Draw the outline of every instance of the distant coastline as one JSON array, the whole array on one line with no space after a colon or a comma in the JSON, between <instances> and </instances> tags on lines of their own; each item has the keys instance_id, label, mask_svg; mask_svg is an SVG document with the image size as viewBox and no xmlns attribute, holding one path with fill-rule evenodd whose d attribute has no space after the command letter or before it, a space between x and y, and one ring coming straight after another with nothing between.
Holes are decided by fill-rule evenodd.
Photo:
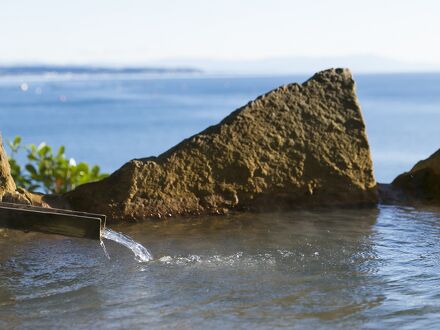
<instances>
[{"instance_id":1,"label":"distant coastline","mask_svg":"<svg viewBox=\"0 0 440 330\"><path fill-rule=\"evenodd\" d=\"M0 76L12 76L35 75L59 75L78 74L80 75L85 74L89 75L114 74L121 74L125 75L130 74L192 74L202 73L203 71L199 69L190 67L176 67L172 68L156 67L122 67L100 66L78 65L11 65L7 66L0 66Z\"/></svg>"}]
</instances>

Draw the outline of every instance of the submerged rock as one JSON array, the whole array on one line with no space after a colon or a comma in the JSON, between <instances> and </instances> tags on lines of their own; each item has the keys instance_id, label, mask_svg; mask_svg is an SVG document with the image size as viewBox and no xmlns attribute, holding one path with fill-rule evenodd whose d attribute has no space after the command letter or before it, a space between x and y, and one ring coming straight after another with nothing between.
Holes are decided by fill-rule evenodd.
<instances>
[{"instance_id":1,"label":"submerged rock","mask_svg":"<svg viewBox=\"0 0 440 330\"><path fill-rule=\"evenodd\" d=\"M440 203L440 149L426 159L418 162L411 170L400 175L393 180L392 185L393 187L398 189L402 192L409 198L413 198L429 202Z\"/></svg>"},{"instance_id":2,"label":"submerged rock","mask_svg":"<svg viewBox=\"0 0 440 330\"><path fill-rule=\"evenodd\" d=\"M132 220L197 214L224 213L231 209L244 210L264 210L291 209L300 207L372 204L377 202L376 185L365 128L351 73L346 69L330 69L316 74L303 84L291 84L280 87L258 98L232 113L217 125L208 128L202 132L187 139L159 156L133 160L127 163L109 177L99 182L82 185L64 196L74 209L106 213L111 220Z\"/></svg>"}]
</instances>

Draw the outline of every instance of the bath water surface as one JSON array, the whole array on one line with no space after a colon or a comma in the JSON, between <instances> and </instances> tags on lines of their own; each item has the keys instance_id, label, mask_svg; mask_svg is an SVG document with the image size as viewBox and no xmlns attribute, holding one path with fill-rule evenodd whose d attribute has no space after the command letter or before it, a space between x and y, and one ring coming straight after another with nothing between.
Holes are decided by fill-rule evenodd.
<instances>
[{"instance_id":1,"label":"bath water surface","mask_svg":"<svg viewBox=\"0 0 440 330\"><path fill-rule=\"evenodd\" d=\"M234 328L341 328L345 329L368 328L436 329L440 321L440 209L381 206L377 209L309 211L302 211L279 214L241 214L224 217L214 217L117 226L114 230L126 233L150 250L154 258L140 263L126 247L109 240L105 242L110 258L106 257L98 241L10 231L3 232L0 242L0 328L34 329L39 328L209 328L215 329Z\"/></svg>"}]
</instances>

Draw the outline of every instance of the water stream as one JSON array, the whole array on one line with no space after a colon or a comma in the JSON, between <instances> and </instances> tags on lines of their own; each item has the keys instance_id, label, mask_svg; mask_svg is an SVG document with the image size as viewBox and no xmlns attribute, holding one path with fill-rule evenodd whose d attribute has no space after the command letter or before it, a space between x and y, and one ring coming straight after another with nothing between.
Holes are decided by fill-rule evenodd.
<instances>
[{"instance_id":1,"label":"water stream","mask_svg":"<svg viewBox=\"0 0 440 330\"><path fill-rule=\"evenodd\" d=\"M111 240L124 246L131 250L134 254L137 261L142 262L146 262L152 260L153 258L151 254L144 246L130 238L130 237L119 232L114 231L110 229L106 228L102 233L102 237L106 239ZM103 241L101 241L101 245L103 248L104 252L108 259L111 259L104 245Z\"/></svg>"}]
</instances>

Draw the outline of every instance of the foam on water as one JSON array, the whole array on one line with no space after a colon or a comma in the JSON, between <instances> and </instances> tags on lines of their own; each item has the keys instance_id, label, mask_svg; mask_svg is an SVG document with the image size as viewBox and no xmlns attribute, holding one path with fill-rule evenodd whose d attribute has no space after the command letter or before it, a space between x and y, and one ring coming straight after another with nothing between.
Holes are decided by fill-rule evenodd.
<instances>
[{"instance_id":1,"label":"foam on water","mask_svg":"<svg viewBox=\"0 0 440 330\"><path fill-rule=\"evenodd\" d=\"M237 265L256 266L263 264L268 265L276 265L277 260L289 258L293 260L295 259L302 260L307 257L314 258L316 259L319 255L319 252L314 252L307 256L302 253L288 250L279 249L275 251L248 255L241 251L231 255L222 255L202 256L193 254L185 256L177 255L179 256L173 256L167 255L156 259L157 262L168 265L183 265L200 264L208 266L233 266Z\"/></svg>"},{"instance_id":2,"label":"foam on water","mask_svg":"<svg viewBox=\"0 0 440 330\"><path fill-rule=\"evenodd\" d=\"M135 254L135 259L140 262L147 262L152 260L153 258L151 254L144 246L130 238L130 237L119 232L114 231L107 228L102 231L102 237L106 239L111 240L124 246L131 250ZM107 257L110 259L109 255L107 251L103 242L101 240L101 246L102 246Z\"/></svg>"}]
</instances>

